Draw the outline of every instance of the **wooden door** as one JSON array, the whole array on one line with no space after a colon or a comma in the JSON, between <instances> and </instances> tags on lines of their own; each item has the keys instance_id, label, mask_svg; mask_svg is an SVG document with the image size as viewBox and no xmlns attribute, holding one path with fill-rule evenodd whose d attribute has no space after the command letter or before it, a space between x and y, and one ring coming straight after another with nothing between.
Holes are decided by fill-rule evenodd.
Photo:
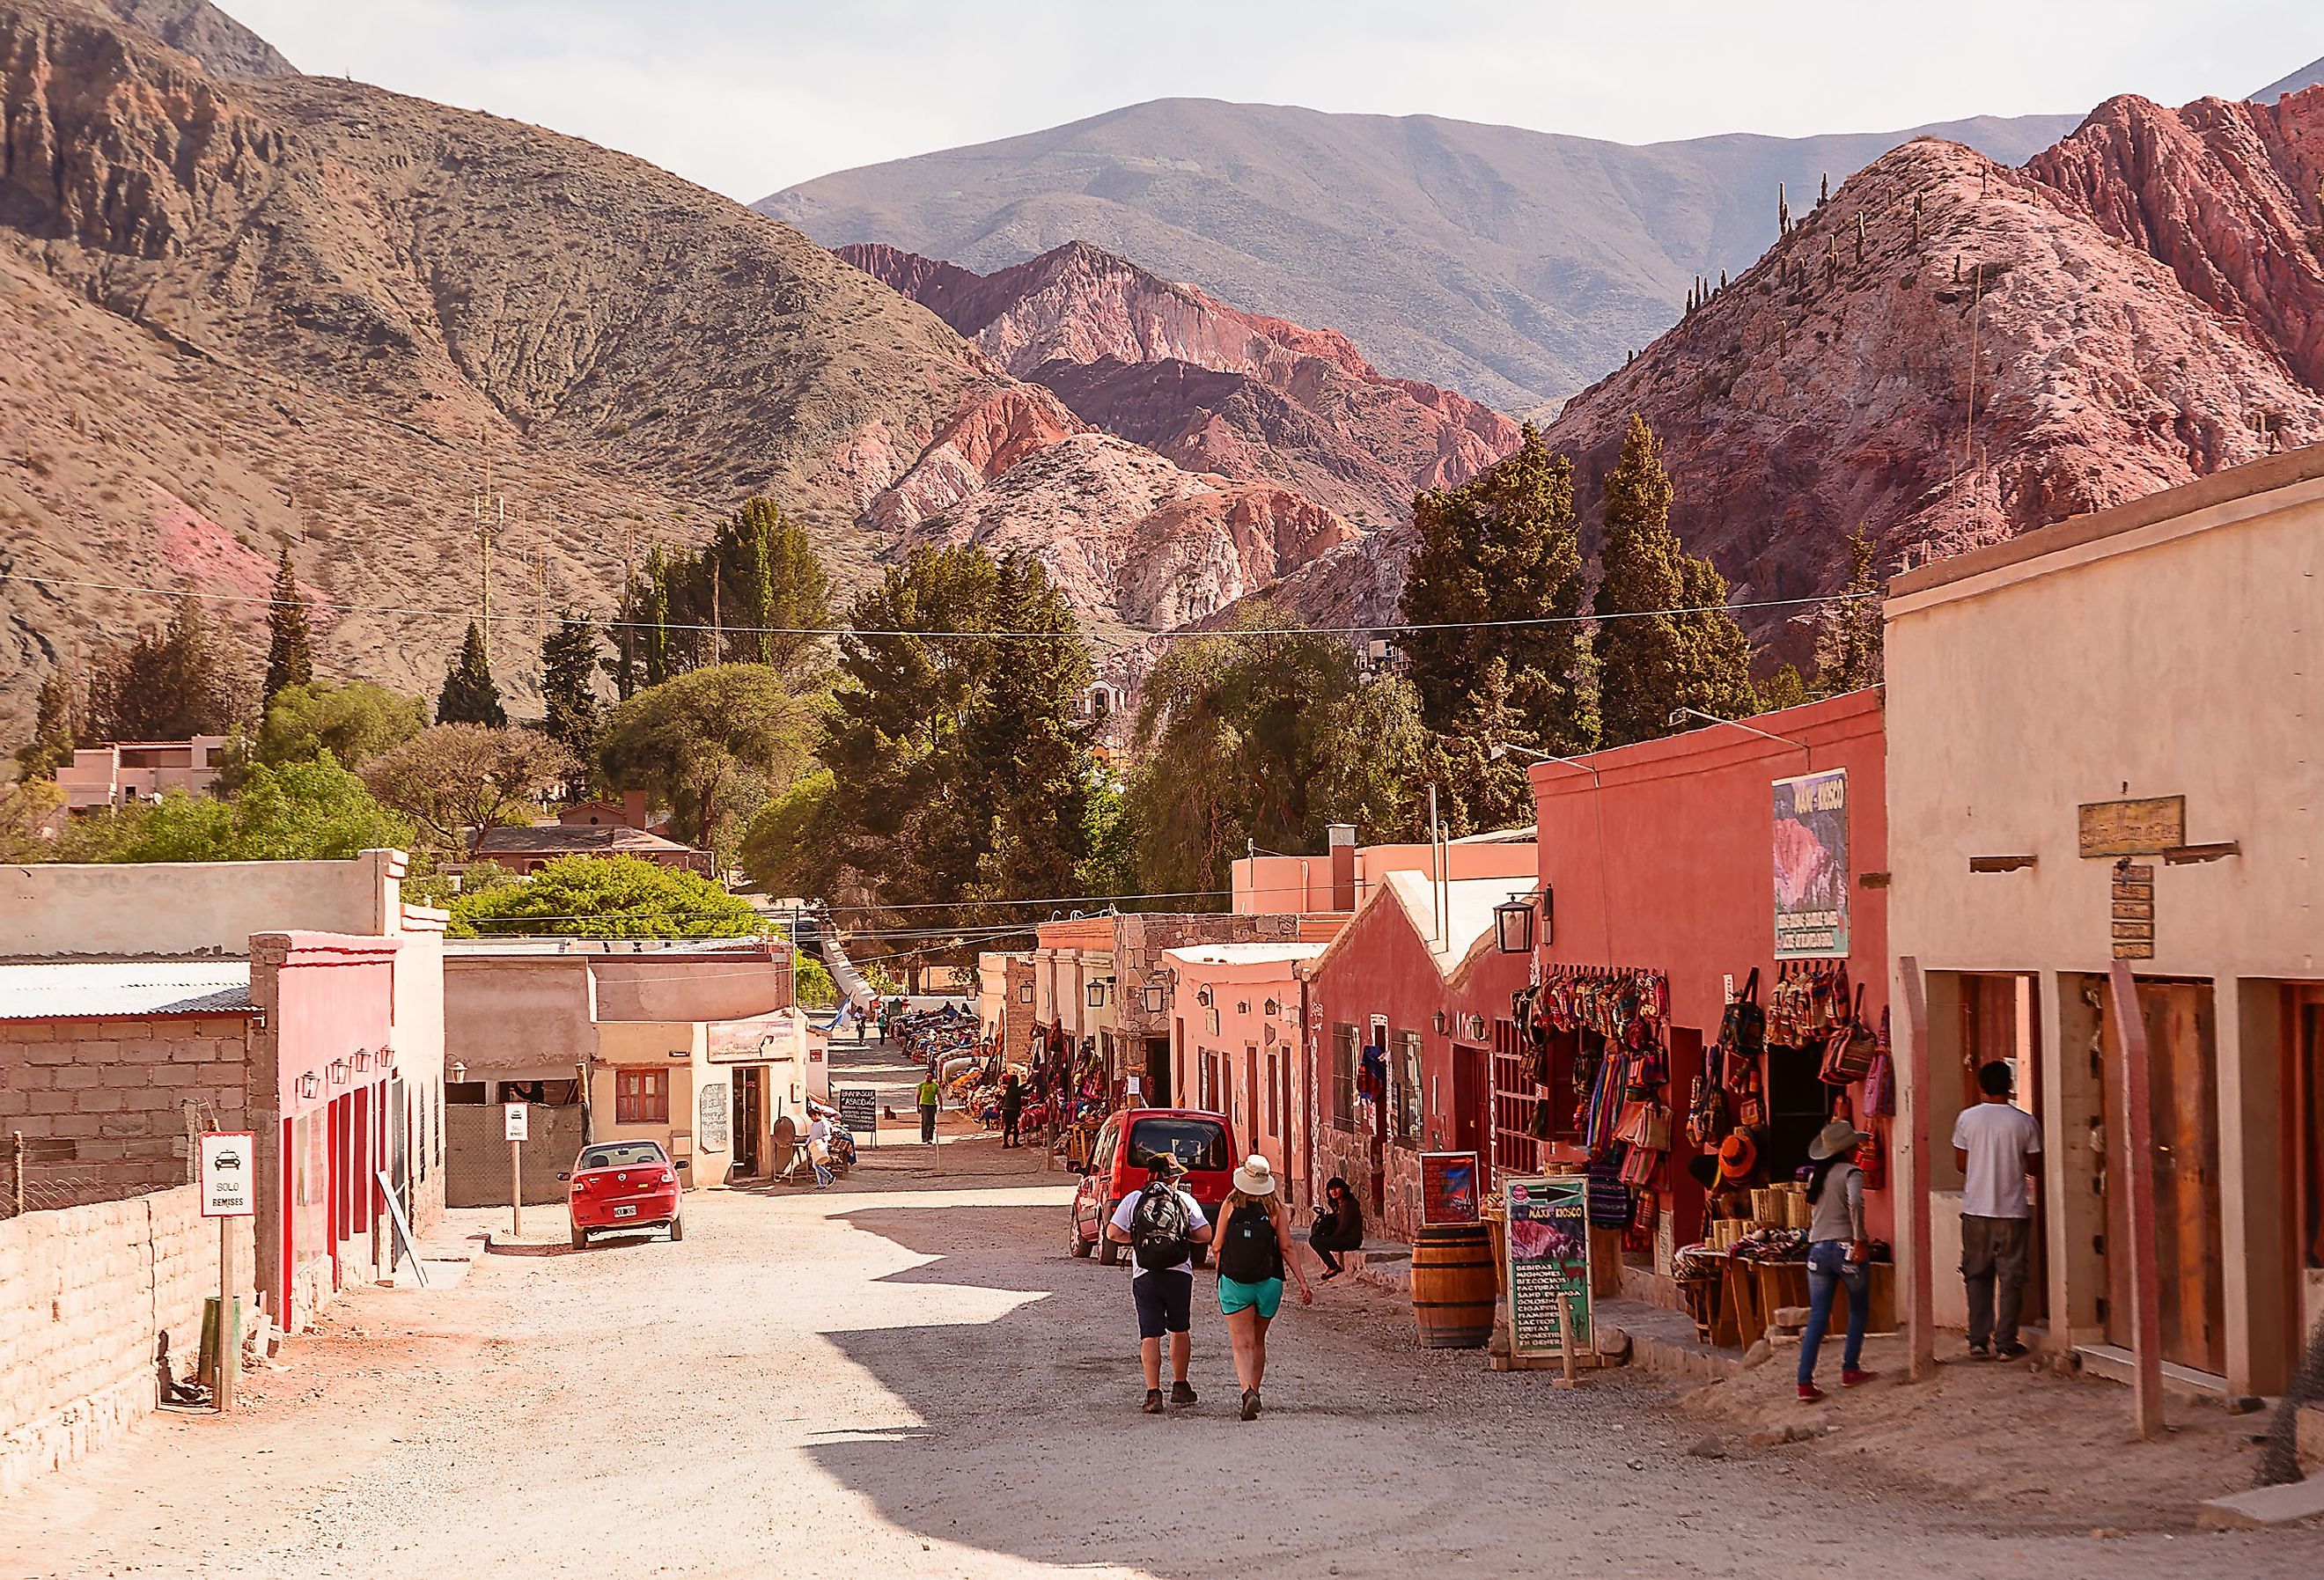
<instances>
[{"instance_id":1,"label":"wooden door","mask_svg":"<svg viewBox=\"0 0 2324 1580\"><path fill-rule=\"evenodd\" d=\"M2292 1165L2288 1172L2287 1223L2292 1226L2288 1293L2293 1349L2286 1363L2295 1364L2306 1335L2324 1320L2324 987L2302 986L2286 990L2285 1037L2288 1063L2285 1154Z\"/></svg>"},{"instance_id":2,"label":"wooden door","mask_svg":"<svg viewBox=\"0 0 2324 1580\"><path fill-rule=\"evenodd\" d=\"M1479 1161L1480 1192L1489 1188L1493 1162L1490 1142L1489 1093L1487 1051L1481 1048L1456 1045L1453 1049L1452 1150L1476 1152Z\"/></svg>"},{"instance_id":3,"label":"wooden door","mask_svg":"<svg viewBox=\"0 0 2324 1580\"><path fill-rule=\"evenodd\" d=\"M2163 1359L2208 1373L2224 1373L2226 1364L2217 1076L2211 986L2208 984L2142 980L2137 992L2148 1038L2155 1221L2152 1232L2158 1282ZM2130 1343L2131 1315L2127 1255L2115 1252L2128 1243L2124 1211L2127 1187L2108 1173L2107 1187L2108 1339L2120 1345ZM2121 1057L2110 1039L2108 1061ZM2106 1089L2110 1108L2113 1094L2111 1076Z\"/></svg>"}]
</instances>

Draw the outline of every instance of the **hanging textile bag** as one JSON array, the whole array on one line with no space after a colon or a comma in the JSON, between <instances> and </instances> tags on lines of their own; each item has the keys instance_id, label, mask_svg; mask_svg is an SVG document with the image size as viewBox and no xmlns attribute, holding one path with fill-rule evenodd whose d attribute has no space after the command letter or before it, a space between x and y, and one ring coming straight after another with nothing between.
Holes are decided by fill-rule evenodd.
<instances>
[{"instance_id":1,"label":"hanging textile bag","mask_svg":"<svg viewBox=\"0 0 2324 1580\"><path fill-rule=\"evenodd\" d=\"M1863 985L1856 988L1854 1002L1846 1022L1834 1030L1829 1042L1820 1077L1828 1086L1843 1086L1866 1078L1879 1050L1879 1037L1863 1017Z\"/></svg>"},{"instance_id":2,"label":"hanging textile bag","mask_svg":"<svg viewBox=\"0 0 2324 1580\"><path fill-rule=\"evenodd\" d=\"M1691 1143L1702 1149L1729 1131L1727 1104L1724 1091L1706 1069L1695 1075L1692 1085L1686 1123L1686 1134Z\"/></svg>"},{"instance_id":3,"label":"hanging textile bag","mask_svg":"<svg viewBox=\"0 0 2324 1580\"><path fill-rule=\"evenodd\" d=\"M1717 1045L1724 1061L1725 1084L1734 1086L1739 1064L1756 1060L1765 1048L1766 1013L1757 1001L1759 973L1755 966L1737 998L1725 1006Z\"/></svg>"},{"instance_id":4,"label":"hanging textile bag","mask_svg":"<svg viewBox=\"0 0 2324 1580\"><path fill-rule=\"evenodd\" d=\"M1624 1153L1618 1178L1626 1185L1634 1187L1643 1187L1651 1183L1659 1154L1638 1146L1630 1146Z\"/></svg>"}]
</instances>

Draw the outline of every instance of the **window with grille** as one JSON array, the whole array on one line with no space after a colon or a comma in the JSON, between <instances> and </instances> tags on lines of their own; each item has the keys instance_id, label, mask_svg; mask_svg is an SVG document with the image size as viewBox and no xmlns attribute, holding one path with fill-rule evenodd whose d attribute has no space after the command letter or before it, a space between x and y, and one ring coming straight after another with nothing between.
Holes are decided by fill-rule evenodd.
<instances>
[{"instance_id":1,"label":"window with grille","mask_svg":"<svg viewBox=\"0 0 2324 1580\"><path fill-rule=\"evenodd\" d=\"M615 1076L615 1119L617 1123L661 1123L669 1121L669 1071L662 1069L617 1070Z\"/></svg>"},{"instance_id":2,"label":"window with grille","mask_svg":"<svg viewBox=\"0 0 2324 1580\"><path fill-rule=\"evenodd\" d=\"M1419 1145L1423 1123L1423 1077L1422 1037L1417 1031L1405 1030L1397 1033L1397 1046L1393 1074L1394 1087L1392 1106L1394 1139L1402 1145Z\"/></svg>"},{"instance_id":3,"label":"window with grille","mask_svg":"<svg viewBox=\"0 0 2324 1580\"><path fill-rule=\"evenodd\" d=\"M1355 1127L1360 1058L1357 1029L1353 1025L1337 1024L1334 1029L1330 1122L1334 1128L1351 1132Z\"/></svg>"}]
</instances>

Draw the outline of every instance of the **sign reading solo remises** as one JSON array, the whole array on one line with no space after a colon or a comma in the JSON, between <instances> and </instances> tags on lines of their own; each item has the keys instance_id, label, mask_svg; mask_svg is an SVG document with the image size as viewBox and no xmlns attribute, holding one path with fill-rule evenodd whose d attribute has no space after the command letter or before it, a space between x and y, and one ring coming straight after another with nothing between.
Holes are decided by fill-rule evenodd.
<instances>
[{"instance_id":1,"label":"sign reading solo remises","mask_svg":"<svg viewBox=\"0 0 2324 1580\"><path fill-rule=\"evenodd\" d=\"M202 1195L201 1215L208 1217L254 1216L255 1210L255 1177L254 1132L204 1132L198 1137L199 1178Z\"/></svg>"}]
</instances>

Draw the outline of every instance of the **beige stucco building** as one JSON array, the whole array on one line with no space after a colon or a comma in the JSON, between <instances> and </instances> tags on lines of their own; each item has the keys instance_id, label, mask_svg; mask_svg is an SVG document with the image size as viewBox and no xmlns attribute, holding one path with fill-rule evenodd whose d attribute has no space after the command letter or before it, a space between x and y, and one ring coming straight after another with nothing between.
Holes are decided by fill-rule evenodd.
<instances>
[{"instance_id":1,"label":"beige stucco building","mask_svg":"<svg viewBox=\"0 0 2324 1580\"><path fill-rule=\"evenodd\" d=\"M1917 966L1927 991L1927 1048L1903 1050L1928 1061L1938 1317L1961 1308L1956 1257L1960 1182L1946 1142L1978 1064L1998 1058L2018 1064L2020 1097L2044 1128L2036 1284L2052 1335L2080 1344L2101 1366L2120 1363L2128 1337L2124 1189L2107 1156L2119 1043L2109 1029L2106 975L2119 952L2131 965L2150 1046L2162 1352L2185 1381L2260 1394L2283 1387L2302 1328L2324 1317L2324 448L2276 457L1899 576L1886 606L1891 938L1901 979Z\"/></svg>"}]
</instances>

